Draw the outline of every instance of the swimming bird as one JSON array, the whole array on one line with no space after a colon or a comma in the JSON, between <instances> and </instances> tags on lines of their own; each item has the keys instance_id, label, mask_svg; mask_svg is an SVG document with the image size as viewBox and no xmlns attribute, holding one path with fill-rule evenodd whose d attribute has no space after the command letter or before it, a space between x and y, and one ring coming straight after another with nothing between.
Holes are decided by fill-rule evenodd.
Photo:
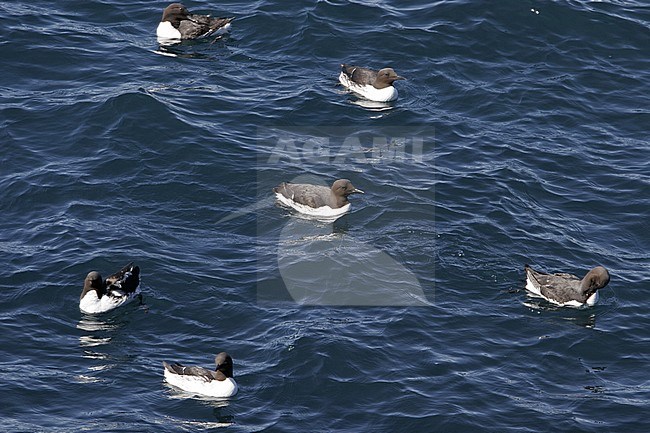
<instances>
[{"instance_id":1,"label":"swimming bird","mask_svg":"<svg viewBox=\"0 0 650 433\"><path fill-rule=\"evenodd\" d=\"M349 180L345 179L338 179L332 184L331 189L325 186L309 184L303 184L284 182L272 189L278 200L282 203L295 209L303 213L316 216L334 216L341 215L348 211L350 207L348 196L354 193L364 193L362 190L355 188Z\"/></svg>"},{"instance_id":2,"label":"swimming bird","mask_svg":"<svg viewBox=\"0 0 650 433\"><path fill-rule=\"evenodd\" d=\"M164 376L167 382L185 391L212 397L224 398L233 396L238 392L238 387L233 377L233 362L231 356L225 352L221 352L215 358L216 370L211 370L198 366L191 366L187 367L177 363L169 363L163 360L164 372Z\"/></svg>"},{"instance_id":3,"label":"swimming bird","mask_svg":"<svg viewBox=\"0 0 650 433\"><path fill-rule=\"evenodd\" d=\"M377 71L356 66L342 64L339 78L339 82L350 90L372 101L381 102L387 102L396 100L398 96L398 91L393 85L394 81L399 80L405 80L405 78L397 75L392 68L384 68Z\"/></svg>"},{"instance_id":4,"label":"swimming bird","mask_svg":"<svg viewBox=\"0 0 650 433\"><path fill-rule=\"evenodd\" d=\"M162 18L157 28L157 38L165 40L196 39L208 36L213 34L217 35L225 33L230 29L233 18L213 18L208 15L191 14L185 6L180 3L172 3L164 9Z\"/></svg>"},{"instance_id":5,"label":"swimming bird","mask_svg":"<svg viewBox=\"0 0 650 433\"><path fill-rule=\"evenodd\" d=\"M565 273L548 274L533 270L529 265L525 265L525 270L527 279L526 288L530 292L560 306L572 306L576 307L585 306L592 306L596 304L599 298L598 290L606 286L610 280L609 272L602 266L597 266L591 270L581 279L574 275Z\"/></svg>"},{"instance_id":6,"label":"swimming bird","mask_svg":"<svg viewBox=\"0 0 650 433\"><path fill-rule=\"evenodd\" d=\"M83 289L80 298L79 306L81 311L91 314L101 313L109 311L127 303L139 295L140 271L139 267L130 263L119 271L103 280L99 272L93 271L86 276Z\"/></svg>"}]
</instances>

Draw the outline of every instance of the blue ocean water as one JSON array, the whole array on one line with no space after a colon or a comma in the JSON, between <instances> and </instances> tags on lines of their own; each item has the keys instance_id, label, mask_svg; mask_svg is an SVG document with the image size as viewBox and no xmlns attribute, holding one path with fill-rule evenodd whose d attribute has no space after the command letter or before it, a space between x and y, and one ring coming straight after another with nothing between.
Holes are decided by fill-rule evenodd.
<instances>
[{"instance_id":1,"label":"blue ocean water","mask_svg":"<svg viewBox=\"0 0 650 433\"><path fill-rule=\"evenodd\" d=\"M373 1L313 0L294 5L274 0L184 3L194 12L236 17L230 36L168 47L158 45L154 32L166 2L0 2L2 72L0 100L0 258L0 390L4 396L0 430L9 432L128 431L380 431L384 432L565 431L647 431L649 339L650 218L650 5L644 1ZM596 308L556 308L523 293L524 263L543 270L581 274L600 263L612 276ZM351 196L352 212L332 223L305 219L274 203L270 189L281 181L306 179L325 184L347 177L366 194ZM97 317L81 314L77 303L85 275L93 268L106 274L133 260L142 268L143 303ZM240 392L234 399L217 401L189 396L163 383L163 359L207 366L222 349L233 355ZM389 106L368 106L336 84L341 62L378 68L389 65L408 80L396 83L401 97Z\"/></svg>"}]
</instances>

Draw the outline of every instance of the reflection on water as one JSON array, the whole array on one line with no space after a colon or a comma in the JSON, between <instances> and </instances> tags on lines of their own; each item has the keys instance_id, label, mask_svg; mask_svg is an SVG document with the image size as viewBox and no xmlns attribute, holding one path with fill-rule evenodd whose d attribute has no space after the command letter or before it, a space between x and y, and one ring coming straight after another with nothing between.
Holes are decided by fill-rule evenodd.
<instances>
[{"instance_id":1,"label":"reflection on water","mask_svg":"<svg viewBox=\"0 0 650 433\"><path fill-rule=\"evenodd\" d=\"M102 319L92 315L84 315L77 325L77 328L89 333L79 337L80 345L82 347L93 347L107 344L111 341L111 337L115 332L118 329L123 326L123 322L118 322L113 318Z\"/></svg>"},{"instance_id":2,"label":"reflection on water","mask_svg":"<svg viewBox=\"0 0 650 433\"><path fill-rule=\"evenodd\" d=\"M77 325L77 328L86 331L92 332L99 331L103 331L116 329L119 325L115 323L111 320L100 320L95 316L91 315L87 315L81 319Z\"/></svg>"},{"instance_id":3,"label":"reflection on water","mask_svg":"<svg viewBox=\"0 0 650 433\"><path fill-rule=\"evenodd\" d=\"M171 384L164 380L162 380L168 391L167 396L171 399L178 399L180 400L190 398L201 402L207 406L214 408L219 408L228 407L230 403L230 398L216 397L212 397L186 391Z\"/></svg>"},{"instance_id":4,"label":"reflection on water","mask_svg":"<svg viewBox=\"0 0 650 433\"><path fill-rule=\"evenodd\" d=\"M180 389L163 381L168 390L166 394L168 398L178 400L184 400L190 398L211 409L214 417L217 421L213 422L173 419L174 422L184 427L192 427L192 431L196 428L203 429L207 429L230 426L234 424L234 416L230 413L224 413L230 407L230 399L224 398L209 397L187 392Z\"/></svg>"},{"instance_id":5,"label":"reflection on water","mask_svg":"<svg viewBox=\"0 0 650 433\"><path fill-rule=\"evenodd\" d=\"M374 101L367 100L367 99L360 98L358 99L349 101L353 104L369 110L379 112L389 110L391 110L395 107L391 103Z\"/></svg>"},{"instance_id":6,"label":"reflection on water","mask_svg":"<svg viewBox=\"0 0 650 433\"><path fill-rule=\"evenodd\" d=\"M370 245L353 238L346 233L334 232L331 224L316 223L299 218L291 218L285 225L281 233L278 244L278 266L284 285L295 302L306 305L375 306L423 306L432 304L425 296L423 289L415 274L388 254Z\"/></svg>"},{"instance_id":7,"label":"reflection on water","mask_svg":"<svg viewBox=\"0 0 650 433\"><path fill-rule=\"evenodd\" d=\"M210 59L213 57L190 49L195 46L201 48L209 48L218 41L224 41L229 38L229 34L217 35L214 39L208 41L204 39L198 40L186 40L162 38L156 38L159 45L158 50L154 50L153 52L160 55L172 57L187 58Z\"/></svg>"},{"instance_id":8,"label":"reflection on water","mask_svg":"<svg viewBox=\"0 0 650 433\"><path fill-rule=\"evenodd\" d=\"M232 426L235 423L232 421L227 421L223 422L218 420L219 421L214 422L177 419L167 416L165 420L177 425L181 428L186 431L192 431L211 430L217 428L223 428ZM231 415L230 418L234 418Z\"/></svg>"},{"instance_id":9,"label":"reflection on water","mask_svg":"<svg viewBox=\"0 0 650 433\"><path fill-rule=\"evenodd\" d=\"M76 377L75 375L75 380L80 383L98 383L103 381L104 380L95 377L83 375L77 375Z\"/></svg>"},{"instance_id":10,"label":"reflection on water","mask_svg":"<svg viewBox=\"0 0 650 433\"><path fill-rule=\"evenodd\" d=\"M165 56L172 57L186 58L197 59L211 59L210 55L194 52L187 52L183 50L178 49L174 49L173 46L168 46L160 45L158 50L153 51L154 53Z\"/></svg>"},{"instance_id":11,"label":"reflection on water","mask_svg":"<svg viewBox=\"0 0 650 433\"><path fill-rule=\"evenodd\" d=\"M210 404L213 408L213 416L217 419L218 423L224 426L228 426L234 424L235 419L234 415L228 413L224 413L229 406L229 402L223 400L218 402L214 401Z\"/></svg>"},{"instance_id":12,"label":"reflection on water","mask_svg":"<svg viewBox=\"0 0 650 433\"><path fill-rule=\"evenodd\" d=\"M103 338L99 338L91 335L86 335L84 336L80 336L79 338L81 347L82 346L89 347L102 345L106 344L110 342L110 337Z\"/></svg>"},{"instance_id":13,"label":"reflection on water","mask_svg":"<svg viewBox=\"0 0 650 433\"><path fill-rule=\"evenodd\" d=\"M582 307L578 308L572 307L564 307L553 304L541 298L531 297L523 303L525 306L537 311L550 312L554 312L563 319L574 323L579 326L590 328L594 328L596 325L596 315L593 307Z\"/></svg>"},{"instance_id":14,"label":"reflection on water","mask_svg":"<svg viewBox=\"0 0 650 433\"><path fill-rule=\"evenodd\" d=\"M165 56L172 57L178 57L178 54L166 49L165 48L161 46L158 50L154 50L152 51L153 53Z\"/></svg>"},{"instance_id":15,"label":"reflection on water","mask_svg":"<svg viewBox=\"0 0 650 433\"><path fill-rule=\"evenodd\" d=\"M117 320L115 316L101 317L84 314L76 327L86 333L79 336L79 345L82 349L82 357L86 359L95 360L99 362L99 364L88 366L89 375L77 375L76 380L83 383L100 382L104 380L94 375L112 368L116 366L115 362L111 362L112 357L108 354L101 351L101 348L110 344L113 337L126 322L122 320Z\"/></svg>"},{"instance_id":16,"label":"reflection on water","mask_svg":"<svg viewBox=\"0 0 650 433\"><path fill-rule=\"evenodd\" d=\"M286 209L291 209L292 213L291 217L297 219L308 221L310 221L317 226L325 227L324 226L330 227L332 223L333 223L346 214L344 214L329 216L309 215L298 211L292 208L287 206L278 201L277 206ZM332 231L329 228L328 231Z\"/></svg>"},{"instance_id":17,"label":"reflection on water","mask_svg":"<svg viewBox=\"0 0 650 433\"><path fill-rule=\"evenodd\" d=\"M182 40L177 38L171 38L157 37L157 41L161 47L168 47L180 45L182 42Z\"/></svg>"},{"instance_id":18,"label":"reflection on water","mask_svg":"<svg viewBox=\"0 0 650 433\"><path fill-rule=\"evenodd\" d=\"M157 36L157 40L158 44L162 47L171 47L184 45L203 44L209 41L209 46L219 41L225 40L229 39L230 35L229 33L223 33L218 35L217 35L212 39L209 37L187 40L183 40L176 38L166 38Z\"/></svg>"}]
</instances>

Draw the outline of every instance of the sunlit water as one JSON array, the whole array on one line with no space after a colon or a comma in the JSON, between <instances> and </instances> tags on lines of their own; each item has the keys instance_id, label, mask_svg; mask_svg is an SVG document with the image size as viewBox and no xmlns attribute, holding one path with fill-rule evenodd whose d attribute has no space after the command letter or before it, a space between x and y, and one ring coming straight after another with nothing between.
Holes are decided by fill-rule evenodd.
<instances>
[{"instance_id":1,"label":"sunlit water","mask_svg":"<svg viewBox=\"0 0 650 433\"><path fill-rule=\"evenodd\" d=\"M186 3L192 11L236 17L229 37L159 47L154 34L164 2L0 2L2 72L1 112L0 199L0 287L2 431L212 431L464 431L646 431L650 389L647 371L650 352L649 238L650 8L642 1L357 2L313 1L294 4L265 0L254 2ZM558 308L523 293L524 263L543 270L581 274L600 263L612 276L596 308ZM271 189L280 182L307 178L324 185L346 177L366 194L352 196L350 212L333 222L306 219L274 202ZM77 304L85 275L94 268L106 275L132 260L141 267L143 302L98 317L81 314ZM222 349L233 355L239 394L228 401L188 397L163 382L162 360L209 366ZM396 82L401 97L394 103L376 105L358 99L336 84L342 62L378 68L389 65L408 80Z\"/></svg>"}]
</instances>

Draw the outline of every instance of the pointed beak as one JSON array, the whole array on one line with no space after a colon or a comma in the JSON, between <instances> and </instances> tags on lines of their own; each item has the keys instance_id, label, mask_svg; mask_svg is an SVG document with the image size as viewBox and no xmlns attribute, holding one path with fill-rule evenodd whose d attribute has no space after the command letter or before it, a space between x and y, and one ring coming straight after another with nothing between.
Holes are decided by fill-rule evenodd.
<instances>
[{"instance_id":1,"label":"pointed beak","mask_svg":"<svg viewBox=\"0 0 650 433\"><path fill-rule=\"evenodd\" d=\"M361 190L357 188L356 188L351 192L356 193L366 194L364 192L364 191Z\"/></svg>"},{"instance_id":2,"label":"pointed beak","mask_svg":"<svg viewBox=\"0 0 650 433\"><path fill-rule=\"evenodd\" d=\"M398 76L394 79L397 80L406 80L406 78L401 76Z\"/></svg>"}]
</instances>

